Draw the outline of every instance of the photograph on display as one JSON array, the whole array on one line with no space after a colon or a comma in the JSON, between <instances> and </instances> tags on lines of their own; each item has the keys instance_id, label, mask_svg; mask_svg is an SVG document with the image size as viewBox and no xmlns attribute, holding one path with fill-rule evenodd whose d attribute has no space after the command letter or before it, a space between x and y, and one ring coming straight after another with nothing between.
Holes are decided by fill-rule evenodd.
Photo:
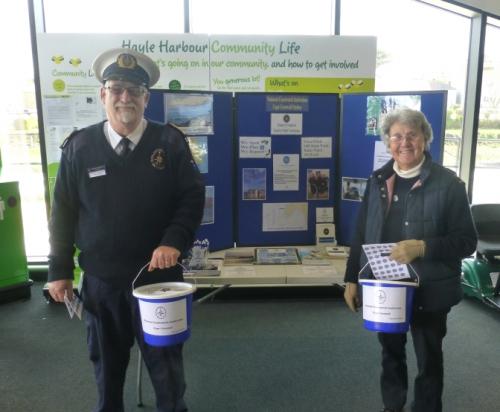
<instances>
[{"instance_id":1,"label":"photograph on display","mask_svg":"<svg viewBox=\"0 0 500 412\"><path fill-rule=\"evenodd\" d=\"M362 202L367 183L367 179L362 178L342 177L342 200L357 201Z\"/></svg>"},{"instance_id":2,"label":"photograph on display","mask_svg":"<svg viewBox=\"0 0 500 412\"><path fill-rule=\"evenodd\" d=\"M307 200L325 200L329 199L329 183L330 169L307 169Z\"/></svg>"},{"instance_id":3,"label":"photograph on display","mask_svg":"<svg viewBox=\"0 0 500 412\"><path fill-rule=\"evenodd\" d=\"M204 210L201 225L209 224L214 224L214 186L205 186L205 199Z\"/></svg>"},{"instance_id":4,"label":"photograph on display","mask_svg":"<svg viewBox=\"0 0 500 412\"><path fill-rule=\"evenodd\" d=\"M421 96L415 95L389 95L385 96L368 96L367 101L366 130L366 135L380 135L380 126L385 116L390 112L399 108L406 107L415 110L420 110L421 106Z\"/></svg>"},{"instance_id":5,"label":"photograph on display","mask_svg":"<svg viewBox=\"0 0 500 412\"><path fill-rule=\"evenodd\" d=\"M243 200L266 200L266 168L242 168L242 175L243 185L242 194Z\"/></svg>"},{"instance_id":6,"label":"photograph on display","mask_svg":"<svg viewBox=\"0 0 500 412\"><path fill-rule=\"evenodd\" d=\"M191 136L187 137L189 145L191 152L200 172L203 173L208 173L208 149L207 136Z\"/></svg>"},{"instance_id":7,"label":"photograph on display","mask_svg":"<svg viewBox=\"0 0 500 412\"><path fill-rule=\"evenodd\" d=\"M183 94L171 93L165 93L164 98L165 116L166 122L172 123L181 129L187 135L209 135L214 133L213 116L213 94L184 93Z\"/></svg>"}]
</instances>

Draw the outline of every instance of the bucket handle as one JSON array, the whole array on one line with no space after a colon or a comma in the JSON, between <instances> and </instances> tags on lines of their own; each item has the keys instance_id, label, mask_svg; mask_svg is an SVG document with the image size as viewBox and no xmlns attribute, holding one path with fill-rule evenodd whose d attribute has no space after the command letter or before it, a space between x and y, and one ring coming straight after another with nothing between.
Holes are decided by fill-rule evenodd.
<instances>
[{"instance_id":1,"label":"bucket handle","mask_svg":"<svg viewBox=\"0 0 500 412\"><path fill-rule=\"evenodd\" d=\"M142 273L145 268L150 264L150 261L148 261L144 266L140 268L137 274L133 280L132 283L132 291L134 291L135 287L135 283ZM180 263L178 262L175 264L178 265L183 269L183 273L185 271L188 271L186 267ZM197 283L196 277L195 280L195 287Z\"/></svg>"},{"instance_id":2,"label":"bucket handle","mask_svg":"<svg viewBox=\"0 0 500 412\"><path fill-rule=\"evenodd\" d=\"M417 271L415 269L411 264L412 263L408 263L409 268L413 271L416 277L416 280L417 288L420 284L420 278ZM369 262L367 262L360 270L358 273L358 279L361 274L369 264Z\"/></svg>"}]
</instances>

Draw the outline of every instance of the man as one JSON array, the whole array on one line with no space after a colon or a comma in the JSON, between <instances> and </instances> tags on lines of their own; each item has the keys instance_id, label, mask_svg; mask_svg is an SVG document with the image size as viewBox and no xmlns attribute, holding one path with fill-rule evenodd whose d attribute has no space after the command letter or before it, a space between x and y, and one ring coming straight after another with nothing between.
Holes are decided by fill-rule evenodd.
<instances>
[{"instance_id":1,"label":"man","mask_svg":"<svg viewBox=\"0 0 500 412\"><path fill-rule=\"evenodd\" d=\"M161 125L144 119L144 111L149 99L149 89L159 79L159 68L149 57L129 49L111 49L98 56L92 65L97 79L101 82L100 96L108 120L75 132L63 143L61 161L55 188L50 222L49 293L56 302L63 302L65 294L72 299L73 257L75 247L81 250L77 260L84 273L81 293L85 311L90 359L94 363L98 394L97 412L123 412L123 387L131 348L136 338L149 372L156 395L158 411L187 411L183 398L185 387L181 345L160 348L147 345L143 340L138 305L131 293L132 281L142 267L149 262L148 271L139 279L143 284L182 280L182 269L176 262L190 247L203 214L204 188L202 178L193 160L184 135L171 124Z\"/></svg>"}]
</instances>

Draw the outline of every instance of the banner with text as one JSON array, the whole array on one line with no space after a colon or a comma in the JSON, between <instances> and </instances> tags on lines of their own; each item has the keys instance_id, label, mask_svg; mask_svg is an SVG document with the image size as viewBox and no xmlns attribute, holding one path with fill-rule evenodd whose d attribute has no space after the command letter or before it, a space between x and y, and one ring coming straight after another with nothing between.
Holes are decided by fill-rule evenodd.
<instances>
[{"instance_id":1,"label":"banner with text","mask_svg":"<svg viewBox=\"0 0 500 412\"><path fill-rule=\"evenodd\" d=\"M172 34L71 34L39 33L37 37L38 57L44 126L44 134L50 187L53 183L60 156L59 146L72 130L86 126L104 119L104 113L98 95L99 85L92 70L92 62L98 54L107 49L120 47L131 48L146 54L156 61L160 69L160 78L154 89L247 92L263 91L270 92L339 93L368 92L374 91L376 59L376 38L371 36L275 36Z\"/></svg>"},{"instance_id":2,"label":"banner with text","mask_svg":"<svg viewBox=\"0 0 500 412\"><path fill-rule=\"evenodd\" d=\"M234 91L243 92L248 91L330 93L348 93L374 90L376 55L376 37L343 36L210 36L210 69L211 89L221 91Z\"/></svg>"}]
</instances>

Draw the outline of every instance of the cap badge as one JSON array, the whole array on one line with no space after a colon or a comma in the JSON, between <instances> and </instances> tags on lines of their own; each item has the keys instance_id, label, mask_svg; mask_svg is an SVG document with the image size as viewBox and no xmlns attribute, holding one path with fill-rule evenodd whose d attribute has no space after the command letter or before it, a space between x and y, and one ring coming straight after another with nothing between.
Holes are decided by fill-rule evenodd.
<instances>
[{"instance_id":1,"label":"cap badge","mask_svg":"<svg viewBox=\"0 0 500 412\"><path fill-rule=\"evenodd\" d=\"M137 66L137 62L136 57L132 55L127 53L121 53L117 58L117 62L116 60L117 65L121 68L130 69L135 69Z\"/></svg>"},{"instance_id":2,"label":"cap badge","mask_svg":"<svg viewBox=\"0 0 500 412\"><path fill-rule=\"evenodd\" d=\"M150 159L152 165L155 169L162 170L165 168L166 162L166 155L164 150L160 148L156 149L155 149Z\"/></svg>"}]
</instances>

